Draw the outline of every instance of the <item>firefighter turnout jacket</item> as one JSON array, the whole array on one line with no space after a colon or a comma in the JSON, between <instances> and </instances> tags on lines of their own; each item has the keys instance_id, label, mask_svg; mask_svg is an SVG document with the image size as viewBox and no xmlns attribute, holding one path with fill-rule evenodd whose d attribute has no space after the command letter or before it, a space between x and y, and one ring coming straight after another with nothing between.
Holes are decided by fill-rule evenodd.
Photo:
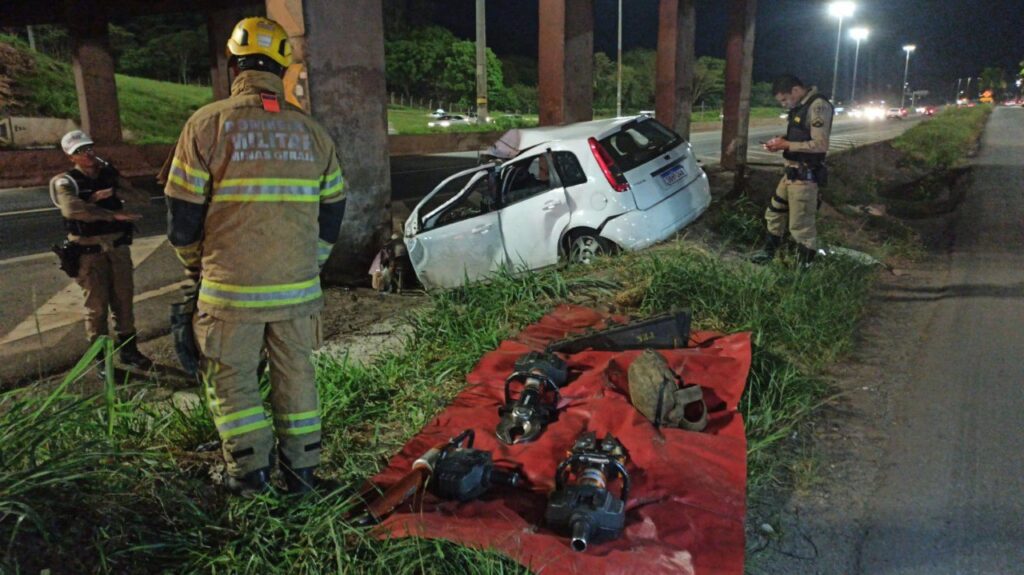
<instances>
[{"instance_id":1,"label":"firefighter turnout jacket","mask_svg":"<svg viewBox=\"0 0 1024 575\"><path fill-rule=\"evenodd\" d=\"M273 322L316 313L323 307L319 272L337 239L344 205L344 183L332 139L318 123L284 100L282 79L268 72L250 70L241 72L232 84L232 97L203 107L185 123L172 160L165 189L169 207L169 239L187 270L202 274L198 310L227 321Z\"/></svg>"}]
</instances>

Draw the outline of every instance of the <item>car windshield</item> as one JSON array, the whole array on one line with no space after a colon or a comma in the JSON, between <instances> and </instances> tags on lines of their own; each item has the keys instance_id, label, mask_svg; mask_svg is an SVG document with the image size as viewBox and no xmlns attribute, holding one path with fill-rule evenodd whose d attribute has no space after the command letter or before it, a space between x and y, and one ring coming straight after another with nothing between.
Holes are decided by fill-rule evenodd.
<instances>
[{"instance_id":1,"label":"car windshield","mask_svg":"<svg viewBox=\"0 0 1024 575\"><path fill-rule=\"evenodd\" d=\"M609 153L617 166L623 171L628 171L640 166L661 154L674 148L682 141L681 137L654 120L632 121L622 126L620 131L599 141Z\"/></svg>"}]
</instances>

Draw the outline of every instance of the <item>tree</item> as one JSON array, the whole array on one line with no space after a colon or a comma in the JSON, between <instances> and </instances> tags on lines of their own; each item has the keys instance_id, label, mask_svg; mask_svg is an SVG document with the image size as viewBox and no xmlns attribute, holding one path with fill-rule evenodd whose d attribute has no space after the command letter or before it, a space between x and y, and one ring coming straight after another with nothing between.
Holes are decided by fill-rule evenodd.
<instances>
[{"instance_id":1,"label":"tree","mask_svg":"<svg viewBox=\"0 0 1024 575\"><path fill-rule=\"evenodd\" d=\"M752 85L751 94L751 107L777 107L778 103L775 99L772 93L772 85L767 82L757 82Z\"/></svg>"},{"instance_id":2,"label":"tree","mask_svg":"<svg viewBox=\"0 0 1024 575\"><path fill-rule=\"evenodd\" d=\"M195 69L197 64L204 61L206 42L205 27L201 29L183 30L165 36L168 46L167 52L169 57L176 65L179 83L187 84L191 78L202 78L208 71L208 67L202 66L200 70Z\"/></svg>"},{"instance_id":3,"label":"tree","mask_svg":"<svg viewBox=\"0 0 1024 575\"><path fill-rule=\"evenodd\" d=\"M67 31L63 26L53 25L32 26L37 51L46 54L52 58L60 61L67 62L71 62L72 44L71 39Z\"/></svg>"},{"instance_id":4,"label":"tree","mask_svg":"<svg viewBox=\"0 0 1024 575\"><path fill-rule=\"evenodd\" d=\"M456 37L446 29L435 25L415 30L404 39L386 42L385 49L387 84L390 89L399 91L407 95L438 96L434 83L444 71L445 60L452 45L457 42Z\"/></svg>"},{"instance_id":5,"label":"tree","mask_svg":"<svg viewBox=\"0 0 1024 575\"><path fill-rule=\"evenodd\" d=\"M724 94L725 80L725 60L706 56L698 58L694 73L692 99L692 103L696 104L702 100L706 100L717 105Z\"/></svg>"},{"instance_id":6,"label":"tree","mask_svg":"<svg viewBox=\"0 0 1024 575\"><path fill-rule=\"evenodd\" d=\"M452 44L444 60L444 69L436 84L438 95L450 101L457 102L459 106L468 107L475 103L476 91L476 46L474 42L468 41L460 41ZM500 100L504 87L501 63L491 49L486 49L488 94L491 99Z\"/></svg>"},{"instance_id":7,"label":"tree","mask_svg":"<svg viewBox=\"0 0 1024 575\"><path fill-rule=\"evenodd\" d=\"M593 55L593 69L592 73L593 83L593 108L601 110L610 110L615 108L616 86L616 67L606 53L598 52Z\"/></svg>"},{"instance_id":8,"label":"tree","mask_svg":"<svg viewBox=\"0 0 1024 575\"><path fill-rule=\"evenodd\" d=\"M495 107L504 111L520 113L531 113L537 110L538 106L538 98L537 87L523 84L515 84L505 88L505 90L494 103Z\"/></svg>"},{"instance_id":9,"label":"tree","mask_svg":"<svg viewBox=\"0 0 1024 575\"><path fill-rule=\"evenodd\" d=\"M623 110L637 111L654 108L656 80L656 52L652 50L638 49L623 53L623 103Z\"/></svg>"},{"instance_id":10,"label":"tree","mask_svg":"<svg viewBox=\"0 0 1024 575\"><path fill-rule=\"evenodd\" d=\"M503 78L506 86L510 86L520 84L527 86L537 86L538 80L538 64L536 59L530 57L515 55L509 55L501 57Z\"/></svg>"},{"instance_id":11,"label":"tree","mask_svg":"<svg viewBox=\"0 0 1024 575\"><path fill-rule=\"evenodd\" d=\"M991 90L994 95L998 96L1005 92L1007 85L1005 72L1002 68L996 67L986 67L981 74L979 83L979 87L981 91Z\"/></svg>"}]
</instances>

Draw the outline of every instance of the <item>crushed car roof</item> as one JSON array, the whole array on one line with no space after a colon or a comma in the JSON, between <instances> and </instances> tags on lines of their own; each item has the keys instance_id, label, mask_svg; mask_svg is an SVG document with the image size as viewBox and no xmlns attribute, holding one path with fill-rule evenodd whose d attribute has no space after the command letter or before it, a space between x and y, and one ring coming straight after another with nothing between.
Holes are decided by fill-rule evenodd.
<instances>
[{"instance_id":1,"label":"crushed car roof","mask_svg":"<svg viewBox=\"0 0 1024 575\"><path fill-rule=\"evenodd\" d=\"M615 127L639 118L630 116L608 119L596 120L560 126L533 128L519 128L510 130L502 135L497 142L483 153L494 158L508 159L516 156L523 151L543 143L564 140L595 137L604 133Z\"/></svg>"}]
</instances>

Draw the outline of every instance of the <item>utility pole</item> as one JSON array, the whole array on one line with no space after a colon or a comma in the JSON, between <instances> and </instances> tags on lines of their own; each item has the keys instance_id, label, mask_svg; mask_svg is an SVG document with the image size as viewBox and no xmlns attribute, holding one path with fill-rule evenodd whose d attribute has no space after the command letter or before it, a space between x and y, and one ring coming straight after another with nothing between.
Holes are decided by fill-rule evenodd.
<instances>
[{"instance_id":1,"label":"utility pole","mask_svg":"<svg viewBox=\"0 0 1024 575\"><path fill-rule=\"evenodd\" d=\"M33 52L37 51L36 46L34 35L33 28L32 26L27 26L27 33L28 41L30 48Z\"/></svg>"},{"instance_id":2,"label":"utility pole","mask_svg":"<svg viewBox=\"0 0 1024 575\"><path fill-rule=\"evenodd\" d=\"M476 85L477 123L483 123L487 121L488 113L488 94L486 47L486 23L485 0L476 0Z\"/></svg>"},{"instance_id":3,"label":"utility pole","mask_svg":"<svg viewBox=\"0 0 1024 575\"><path fill-rule=\"evenodd\" d=\"M616 109L616 117L622 116L622 0L618 0L617 44L617 86Z\"/></svg>"}]
</instances>

